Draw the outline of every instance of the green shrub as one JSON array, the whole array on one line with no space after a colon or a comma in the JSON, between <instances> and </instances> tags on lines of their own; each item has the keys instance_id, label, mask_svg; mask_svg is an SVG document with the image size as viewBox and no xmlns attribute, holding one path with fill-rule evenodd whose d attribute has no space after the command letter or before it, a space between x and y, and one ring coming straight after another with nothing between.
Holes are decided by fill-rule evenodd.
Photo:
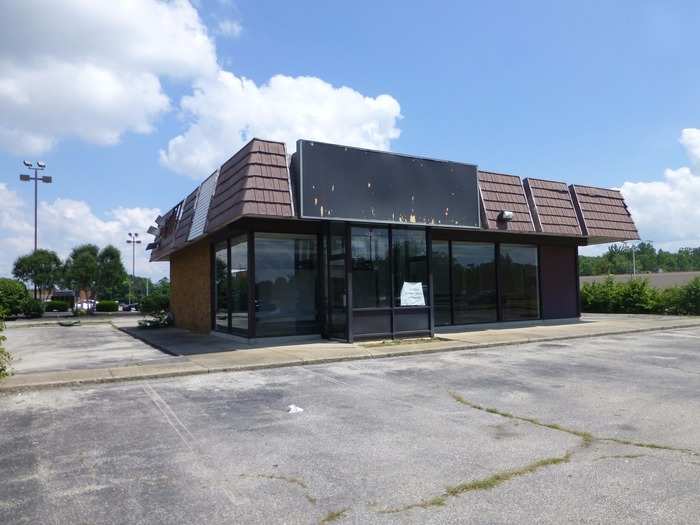
<instances>
[{"instance_id":1,"label":"green shrub","mask_svg":"<svg viewBox=\"0 0 700 525\"><path fill-rule=\"evenodd\" d=\"M44 305L41 301L31 298L27 298L23 303L22 313L23 313L25 317L32 318L39 318L43 316L44 312Z\"/></svg>"},{"instance_id":2,"label":"green shrub","mask_svg":"<svg viewBox=\"0 0 700 525\"><path fill-rule=\"evenodd\" d=\"M646 279L633 279L627 282L617 283L611 277L601 282L585 283L581 288L582 311L594 313L655 313L675 315L700 315L700 278L696 278L684 286L661 289L654 289Z\"/></svg>"},{"instance_id":3,"label":"green shrub","mask_svg":"<svg viewBox=\"0 0 700 525\"><path fill-rule=\"evenodd\" d=\"M118 302L110 300L102 300L96 303L96 312L117 312L119 307Z\"/></svg>"},{"instance_id":4,"label":"green shrub","mask_svg":"<svg viewBox=\"0 0 700 525\"><path fill-rule=\"evenodd\" d=\"M144 313L154 315L160 313L169 311L169 297L161 294L153 294L143 298L140 305L140 311Z\"/></svg>"},{"instance_id":5,"label":"green shrub","mask_svg":"<svg viewBox=\"0 0 700 525\"><path fill-rule=\"evenodd\" d=\"M681 299L683 292L683 288L676 286L657 290L656 304L654 310L657 313L671 315L678 315L684 313L681 308Z\"/></svg>"},{"instance_id":6,"label":"green shrub","mask_svg":"<svg viewBox=\"0 0 700 525\"><path fill-rule=\"evenodd\" d=\"M613 313L618 311L619 307L619 292L620 284L614 281L613 277L608 277L605 281L599 282L585 283L581 289L582 311L594 313Z\"/></svg>"},{"instance_id":7,"label":"green shrub","mask_svg":"<svg viewBox=\"0 0 700 525\"><path fill-rule=\"evenodd\" d=\"M10 375L10 364L12 359L10 353L5 350L2 346L3 341L5 341L6 337L0 334L0 378ZM0 307L0 332L4 331L4 318L7 311L4 308Z\"/></svg>"},{"instance_id":8,"label":"green shrub","mask_svg":"<svg viewBox=\"0 0 700 525\"><path fill-rule=\"evenodd\" d=\"M67 302L59 300L51 300L45 303L45 311L52 312L50 311L64 312L68 312L69 306Z\"/></svg>"},{"instance_id":9,"label":"green shrub","mask_svg":"<svg viewBox=\"0 0 700 525\"><path fill-rule=\"evenodd\" d=\"M624 313L653 313L658 306L656 289L650 286L648 280L644 279L633 279L620 285L618 289L617 302L617 311Z\"/></svg>"},{"instance_id":10,"label":"green shrub","mask_svg":"<svg viewBox=\"0 0 700 525\"><path fill-rule=\"evenodd\" d=\"M700 315L700 277L697 277L681 288L678 299L678 307L681 313L691 315Z\"/></svg>"},{"instance_id":11,"label":"green shrub","mask_svg":"<svg viewBox=\"0 0 700 525\"><path fill-rule=\"evenodd\" d=\"M26 287L22 282L7 278L0 278L0 310L4 310L7 316L14 316L22 313L24 301L30 297Z\"/></svg>"}]
</instances>

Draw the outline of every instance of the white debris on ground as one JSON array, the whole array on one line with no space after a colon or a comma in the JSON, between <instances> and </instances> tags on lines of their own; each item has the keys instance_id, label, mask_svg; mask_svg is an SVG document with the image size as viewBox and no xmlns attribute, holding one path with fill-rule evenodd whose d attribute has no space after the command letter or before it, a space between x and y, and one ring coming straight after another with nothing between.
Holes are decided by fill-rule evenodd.
<instances>
[{"instance_id":1,"label":"white debris on ground","mask_svg":"<svg viewBox=\"0 0 700 525\"><path fill-rule=\"evenodd\" d=\"M303 408L297 406L293 404L288 406L288 413L292 414L296 413L300 413L303 412Z\"/></svg>"}]
</instances>

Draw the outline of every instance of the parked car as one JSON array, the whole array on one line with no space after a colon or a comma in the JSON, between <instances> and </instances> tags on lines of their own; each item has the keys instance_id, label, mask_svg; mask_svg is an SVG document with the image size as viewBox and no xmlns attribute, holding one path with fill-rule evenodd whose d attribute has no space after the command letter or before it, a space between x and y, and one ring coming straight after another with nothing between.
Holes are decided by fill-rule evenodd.
<instances>
[{"instance_id":1,"label":"parked car","mask_svg":"<svg viewBox=\"0 0 700 525\"><path fill-rule=\"evenodd\" d=\"M129 304L122 304L121 306L121 310L125 312L137 311L139 310L138 306L140 306L136 303L133 303Z\"/></svg>"}]
</instances>

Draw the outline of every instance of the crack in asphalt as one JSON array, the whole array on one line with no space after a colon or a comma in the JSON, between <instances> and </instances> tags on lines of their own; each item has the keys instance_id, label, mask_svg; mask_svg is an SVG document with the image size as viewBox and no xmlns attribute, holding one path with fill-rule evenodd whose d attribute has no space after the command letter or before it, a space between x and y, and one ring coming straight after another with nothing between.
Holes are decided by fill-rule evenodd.
<instances>
[{"instance_id":1,"label":"crack in asphalt","mask_svg":"<svg viewBox=\"0 0 700 525\"><path fill-rule=\"evenodd\" d=\"M427 509L433 507L440 507L445 505L448 498L457 497L468 492L490 490L515 478L531 474L544 468L569 462L575 451L569 450L562 456L549 457L538 460L519 468L503 470L483 478L446 487L443 493L434 497L401 507L376 510L378 514L395 514L418 508Z\"/></svg>"},{"instance_id":2,"label":"crack in asphalt","mask_svg":"<svg viewBox=\"0 0 700 525\"><path fill-rule=\"evenodd\" d=\"M303 493L308 502L312 504L316 504L317 500L309 491L308 486L303 480L295 477L289 476L269 474L240 474L240 478L253 478L271 480L282 481L299 487L303 489Z\"/></svg>"},{"instance_id":3,"label":"crack in asphalt","mask_svg":"<svg viewBox=\"0 0 700 525\"><path fill-rule=\"evenodd\" d=\"M446 487L443 493L417 502L394 508L371 509L380 514L395 514L419 508L424 509L444 506L449 498L456 497L468 492L490 490L515 478L531 474L547 467L568 463L577 451L588 448L595 442L611 442L622 445L661 450L680 452L696 456L700 455L694 450L650 443L637 442L625 439L596 437L589 432L568 428L555 423L544 423L534 418L519 416L491 407L485 407L470 401L453 391L448 391L449 395L457 402L470 408L513 420L523 421L533 425L569 434L581 438L581 443L577 449L567 451L563 456L557 456L540 459L522 467L500 471L486 477ZM627 455L615 455L598 457L593 461L605 459L633 459L644 457L646 454L631 454Z\"/></svg>"},{"instance_id":4,"label":"crack in asphalt","mask_svg":"<svg viewBox=\"0 0 700 525\"><path fill-rule=\"evenodd\" d=\"M535 418L519 416L490 407L485 407L467 400L456 392L449 390L448 393L457 402L471 408L510 419L513 419L529 423L534 425L574 435L583 439L583 446L589 446L594 442L610 442L622 445L644 448L671 451L688 454L692 456L700 456L700 453L692 449L669 446L653 443L641 442L619 438L609 437L602 437L596 436L588 432L568 428L555 423L544 423Z\"/></svg>"}]
</instances>

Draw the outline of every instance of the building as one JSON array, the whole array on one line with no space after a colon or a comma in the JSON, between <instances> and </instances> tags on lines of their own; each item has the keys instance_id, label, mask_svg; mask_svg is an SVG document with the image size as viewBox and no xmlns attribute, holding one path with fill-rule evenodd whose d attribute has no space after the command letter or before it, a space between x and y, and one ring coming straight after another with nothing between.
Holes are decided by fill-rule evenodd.
<instances>
[{"instance_id":1,"label":"building","mask_svg":"<svg viewBox=\"0 0 700 525\"><path fill-rule=\"evenodd\" d=\"M248 338L313 334L345 340L429 335L442 326L509 321L574 318L580 315L577 262L578 246L639 238L637 230L619 191L611 190L482 171L477 166L301 140L290 157L282 143L253 139L184 199L156 221L155 240L149 246L152 261L171 261L171 308L177 326L200 332L221 331Z\"/></svg>"}]
</instances>

